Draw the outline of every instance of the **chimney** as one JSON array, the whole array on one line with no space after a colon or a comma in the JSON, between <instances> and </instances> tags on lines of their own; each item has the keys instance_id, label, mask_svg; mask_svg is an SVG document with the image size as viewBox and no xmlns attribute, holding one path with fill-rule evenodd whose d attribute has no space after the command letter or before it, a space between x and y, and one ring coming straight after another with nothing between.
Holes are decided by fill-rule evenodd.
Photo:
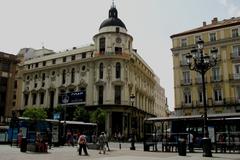
<instances>
[{"instance_id":1,"label":"chimney","mask_svg":"<svg viewBox=\"0 0 240 160\"><path fill-rule=\"evenodd\" d=\"M203 22L203 27L207 26L206 25L206 21Z\"/></svg>"},{"instance_id":2,"label":"chimney","mask_svg":"<svg viewBox=\"0 0 240 160\"><path fill-rule=\"evenodd\" d=\"M218 20L217 16L216 18L215 16L212 20L212 24L217 24Z\"/></svg>"}]
</instances>

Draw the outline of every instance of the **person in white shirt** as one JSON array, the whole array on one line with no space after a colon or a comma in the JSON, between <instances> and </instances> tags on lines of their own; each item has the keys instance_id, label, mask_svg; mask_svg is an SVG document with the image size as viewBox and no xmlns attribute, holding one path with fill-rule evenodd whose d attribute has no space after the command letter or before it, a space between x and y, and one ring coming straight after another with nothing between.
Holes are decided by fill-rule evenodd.
<instances>
[{"instance_id":1,"label":"person in white shirt","mask_svg":"<svg viewBox=\"0 0 240 160\"><path fill-rule=\"evenodd\" d=\"M187 135L187 139L188 143L189 152L193 152L193 147L194 149L193 144L193 139L194 137L192 133L190 133Z\"/></svg>"}]
</instances>

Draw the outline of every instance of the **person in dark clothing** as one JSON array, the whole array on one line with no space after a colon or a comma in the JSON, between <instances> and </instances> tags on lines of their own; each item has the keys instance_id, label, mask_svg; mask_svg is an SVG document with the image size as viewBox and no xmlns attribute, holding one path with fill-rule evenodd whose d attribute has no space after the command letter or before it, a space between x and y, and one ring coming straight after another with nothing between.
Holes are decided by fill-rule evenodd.
<instances>
[{"instance_id":1,"label":"person in dark clothing","mask_svg":"<svg viewBox=\"0 0 240 160\"><path fill-rule=\"evenodd\" d=\"M86 136L83 134L82 133L79 137L78 141L79 147L79 154L80 156L82 152L82 148L84 152L87 157L88 153L86 147L87 141L86 140Z\"/></svg>"},{"instance_id":2,"label":"person in dark clothing","mask_svg":"<svg viewBox=\"0 0 240 160\"><path fill-rule=\"evenodd\" d=\"M50 129L48 127L47 129L47 134L46 132L47 136L47 140L49 148L50 150L52 146L52 133Z\"/></svg>"}]
</instances>

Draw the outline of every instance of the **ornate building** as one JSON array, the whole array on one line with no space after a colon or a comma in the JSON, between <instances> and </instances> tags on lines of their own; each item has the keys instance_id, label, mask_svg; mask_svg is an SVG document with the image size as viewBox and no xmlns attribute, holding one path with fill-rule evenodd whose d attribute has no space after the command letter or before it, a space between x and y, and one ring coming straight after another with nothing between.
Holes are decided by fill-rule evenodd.
<instances>
[{"instance_id":1,"label":"ornate building","mask_svg":"<svg viewBox=\"0 0 240 160\"><path fill-rule=\"evenodd\" d=\"M6 119L4 118L11 117L12 115L12 111L16 105L16 95L17 83L15 80L16 69L17 59L16 55L8 54L9 53L0 52L0 114L1 120L0 122L4 122Z\"/></svg>"},{"instance_id":2,"label":"ornate building","mask_svg":"<svg viewBox=\"0 0 240 160\"><path fill-rule=\"evenodd\" d=\"M20 72L20 76L23 82L19 99L20 107L22 110L28 107L42 107L53 108L59 105L62 100L62 95L66 93L77 91L83 91L84 97L82 102L72 105L72 107L67 107L67 112L70 112L76 105L80 105L90 112L100 107L106 111L107 115L105 127L107 132L111 135L120 131L125 137L132 133L132 129L136 130L137 136L143 137L143 120L147 117L157 116L157 109L164 109L165 106L154 109L155 103L155 96L156 84L160 82L155 80L155 75L152 70L132 47L133 37L127 33L127 29L125 25L118 17L118 12L114 5L109 9L109 17L100 24L99 32L93 38L94 44L84 47L78 48L74 47L70 50L58 53L44 48L37 50L27 48L20 50L20 55L24 55L25 59ZM135 95L134 102L129 101L131 95ZM163 100L165 101L165 94L161 94ZM71 120L71 115L66 118Z\"/></svg>"},{"instance_id":3,"label":"ornate building","mask_svg":"<svg viewBox=\"0 0 240 160\"><path fill-rule=\"evenodd\" d=\"M203 97L201 81L201 75L189 70L186 59L186 54L189 53L192 48L196 43L196 42L200 37L204 42L204 53L209 54L211 49L215 47L218 49L218 60L217 65L208 71L205 76L206 86L206 93L208 109L208 113L212 114L225 113L232 113L240 111L240 39L239 35L240 25L240 18L233 18L220 21L215 17L209 25L204 21L202 26L191 30L176 34L171 36L173 45L172 51L174 68L174 79L175 101L175 109L177 115L192 115L203 114Z\"/></svg>"}]
</instances>

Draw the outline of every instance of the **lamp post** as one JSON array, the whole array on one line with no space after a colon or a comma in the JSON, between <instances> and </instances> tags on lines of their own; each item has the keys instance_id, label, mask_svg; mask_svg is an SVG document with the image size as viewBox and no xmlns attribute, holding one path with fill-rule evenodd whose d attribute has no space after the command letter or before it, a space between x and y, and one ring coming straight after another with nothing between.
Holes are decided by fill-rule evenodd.
<instances>
[{"instance_id":1,"label":"lamp post","mask_svg":"<svg viewBox=\"0 0 240 160\"><path fill-rule=\"evenodd\" d=\"M135 150L135 131L132 127L132 134L131 141L131 145L130 150ZM134 94L131 94L130 99L132 107L134 106L135 97Z\"/></svg>"},{"instance_id":2,"label":"lamp post","mask_svg":"<svg viewBox=\"0 0 240 160\"><path fill-rule=\"evenodd\" d=\"M212 56L207 55L203 53L204 41L200 39L197 42L197 47L196 47L190 51L192 52L187 54L189 55L186 56L188 65L190 70L193 70L201 74L202 82L203 101L204 109L204 136L202 140L203 144L203 156L206 157L212 157L211 148L211 140L209 137L208 127L207 122L207 113L206 94L205 81L204 76L206 72L217 64L217 54L218 50L215 48L211 49Z\"/></svg>"}]
</instances>

